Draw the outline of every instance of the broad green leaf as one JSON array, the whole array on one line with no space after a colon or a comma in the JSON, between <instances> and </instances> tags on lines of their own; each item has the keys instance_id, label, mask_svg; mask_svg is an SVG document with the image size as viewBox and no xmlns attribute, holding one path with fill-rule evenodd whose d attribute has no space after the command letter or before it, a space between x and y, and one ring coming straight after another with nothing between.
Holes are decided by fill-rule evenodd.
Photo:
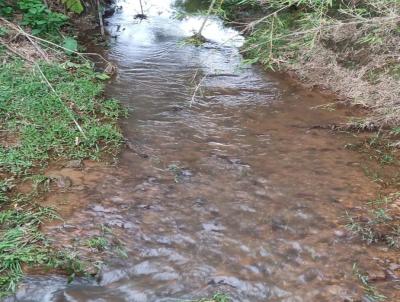
<instances>
[{"instance_id":1,"label":"broad green leaf","mask_svg":"<svg viewBox=\"0 0 400 302\"><path fill-rule=\"evenodd\" d=\"M70 37L66 37L64 40L63 47L65 48L65 52L69 55L70 55L74 52L76 52L78 48L78 44L76 40L74 38Z\"/></svg>"},{"instance_id":2,"label":"broad green leaf","mask_svg":"<svg viewBox=\"0 0 400 302\"><path fill-rule=\"evenodd\" d=\"M80 14L84 11L84 8L82 4L81 0L62 0L62 3L71 11L75 13Z\"/></svg>"}]
</instances>

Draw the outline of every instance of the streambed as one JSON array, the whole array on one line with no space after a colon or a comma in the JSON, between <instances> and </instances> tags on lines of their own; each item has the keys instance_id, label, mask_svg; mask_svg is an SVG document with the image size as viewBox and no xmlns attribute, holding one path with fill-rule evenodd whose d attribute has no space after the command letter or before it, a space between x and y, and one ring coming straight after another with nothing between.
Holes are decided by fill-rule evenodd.
<instances>
[{"instance_id":1,"label":"streambed","mask_svg":"<svg viewBox=\"0 0 400 302\"><path fill-rule=\"evenodd\" d=\"M211 19L203 33L209 41L199 48L181 41L201 25L201 16L176 19L182 9L197 9L198 2L161 1L153 0L144 1L147 20L138 20L133 17L141 11L138 1L128 0L117 2L121 8L107 21L111 47L108 56L118 67L118 74L108 85L106 93L134 110L122 124L128 147L122 153L116 166L86 164L83 169L66 168L56 172L72 179L72 187L66 192L52 194L47 202L60 210L65 222L48 225L46 231L58 244L68 246L73 238L96 235L100 226L107 226L123 244L127 257L109 256L98 280L78 279L68 285L64 277L53 275L29 276L16 295L15 301L180 301L209 296L216 291L227 292L234 301L319 301L367 301L352 268L354 263L363 263L365 268L375 270L384 259L396 259L396 255L381 247L367 246L349 234L344 227L344 212L375 197L378 187L362 172L360 155L344 148L351 137L314 126L327 126L346 121L351 113L345 108L327 110L320 106L336 101L332 97L302 88L290 80L244 64L239 52L243 39L235 30L225 27L219 19ZM394 290L387 284L388 294Z\"/></svg>"}]
</instances>

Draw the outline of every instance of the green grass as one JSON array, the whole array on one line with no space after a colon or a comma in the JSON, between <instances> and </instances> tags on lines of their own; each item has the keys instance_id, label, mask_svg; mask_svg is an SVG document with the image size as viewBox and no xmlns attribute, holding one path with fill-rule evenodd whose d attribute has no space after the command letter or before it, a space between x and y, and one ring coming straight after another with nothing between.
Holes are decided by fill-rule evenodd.
<instances>
[{"instance_id":1,"label":"green grass","mask_svg":"<svg viewBox=\"0 0 400 302\"><path fill-rule=\"evenodd\" d=\"M96 160L115 156L123 139L116 121L126 112L116 100L103 98L104 81L110 76L95 72L91 63L75 56L67 50L62 63L55 59L52 50L46 49L50 59L54 59L52 63L36 61L33 65L16 57L0 44L0 288L0 299L14 292L28 267L35 267L62 270L72 279L76 274L83 274L90 271L96 264L89 264L81 261L78 253L74 250L57 250L41 231L42 224L46 221L59 218L53 209L42 207L37 204L45 193L50 190L51 178L42 175L51 160L90 159ZM51 11L39 0L18 0L0 4L0 15L6 16L24 28L29 27L28 31L34 35L38 34L55 43L62 43L68 49L78 49L77 41L68 35L75 36L76 28L66 27L68 17L60 13ZM103 249L109 244L101 238L92 238L87 242L92 248ZM0 36L6 40L11 39L15 34L9 25L0 27ZM78 13L81 8L71 7L73 1L68 1L67 7ZM27 184L31 184L32 188L26 194ZM20 189L23 184L25 194ZM61 27L65 30L60 34Z\"/></svg>"},{"instance_id":2,"label":"green grass","mask_svg":"<svg viewBox=\"0 0 400 302\"><path fill-rule=\"evenodd\" d=\"M24 268L28 266L33 267L39 267L50 269L62 269L71 278L77 274L84 274L87 265L82 262L77 255L68 250L56 250L52 248L51 244L41 232L40 227L44 221L60 219L53 209L36 205L34 201L38 195L34 187L31 192L27 194L16 193L10 196L6 193L7 199L0 204L0 298L5 297L15 291L18 284L24 276ZM7 183L7 192L12 185L10 180L2 181L2 184Z\"/></svg>"},{"instance_id":3,"label":"green grass","mask_svg":"<svg viewBox=\"0 0 400 302\"><path fill-rule=\"evenodd\" d=\"M18 174L25 173L34 166L45 165L51 157L58 157L78 159L87 158L97 159L104 151L112 153L117 149L122 137L115 123L122 111L118 103L113 100L104 100L98 97L102 94L102 84L90 67L83 65L78 68L69 68L61 64L42 65L41 68L61 99L46 85L38 70L27 68L18 59L1 65L0 72L0 111L1 131L5 131L17 137L19 141L17 145L7 148L0 145L0 166L2 171ZM86 138L82 136L72 120L72 115L83 128Z\"/></svg>"},{"instance_id":4,"label":"green grass","mask_svg":"<svg viewBox=\"0 0 400 302\"><path fill-rule=\"evenodd\" d=\"M1 60L0 75L0 135L5 135L0 145L0 232L0 297L5 297L14 291L23 276L24 268L28 266L61 269L72 278L77 274L84 273L86 266L74 251L54 249L51 244L40 231L40 227L44 221L58 218L52 209L40 207L36 203L41 194L49 189L50 179L36 172L43 170L53 159L100 159L104 155L115 155L122 141L122 136L117 125L117 119L125 113L117 101L103 98L103 76L95 72L90 64L53 63L49 64L40 63L36 66L28 66L21 60L4 56ZM16 186L26 180L32 182L32 191L26 194L17 193ZM93 238L88 243L94 248L105 248L106 243L98 238ZM73 120L74 119L81 125L84 135L79 131ZM40 71L45 75L50 84L48 85Z\"/></svg>"},{"instance_id":5,"label":"green grass","mask_svg":"<svg viewBox=\"0 0 400 302\"><path fill-rule=\"evenodd\" d=\"M398 198L398 193L387 196L379 196L375 199L368 202L369 210L362 215L355 216L348 213L346 213L346 226L351 232L359 237L368 244L381 243L386 244L388 247L398 249L400 248L400 229L394 212L394 215L391 210L391 203Z\"/></svg>"}]
</instances>

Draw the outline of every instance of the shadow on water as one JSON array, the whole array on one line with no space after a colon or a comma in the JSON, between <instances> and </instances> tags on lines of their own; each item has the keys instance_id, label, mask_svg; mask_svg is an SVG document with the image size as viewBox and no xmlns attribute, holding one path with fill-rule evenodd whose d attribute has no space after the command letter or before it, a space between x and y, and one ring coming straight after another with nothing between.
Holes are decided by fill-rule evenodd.
<instances>
[{"instance_id":1,"label":"shadow on water","mask_svg":"<svg viewBox=\"0 0 400 302\"><path fill-rule=\"evenodd\" d=\"M110 257L97 282L79 279L67 286L65 278L54 276L34 276L27 278L17 294L17 301L177 301L207 296L219 290L229 293L234 301L355 301L363 293L352 273L352 264L363 259L367 262L385 252L356 242L343 228L343 213L374 196L376 189L360 169L358 156L344 149L347 137L312 127L345 121L349 114L346 109L327 111L314 107L334 101L329 97L302 89L289 81L242 64L238 48L244 41L233 29L224 28L220 20L212 19L203 33L210 42L198 47L182 43L182 39L191 35L201 22L201 17L172 18L178 9L173 1L144 1L147 20L138 21L133 18L140 10L138 1L126 0L119 3L123 8L108 20L108 30L112 37L109 58L119 66L118 76L107 86L107 95L118 99L135 110L122 124L129 146L121 155L118 166L112 167L87 164L83 170L67 168L56 172L71 177L73 185L69 193L52 193L47 203L57 207L62 213L66 223L46 226L46 231L60 246L72 246L71 239L97 234L99 224L109 227L125 246L128 258ZM200 81L202 85L194 99L193 92Z\"/></svg>"}]
</instances>

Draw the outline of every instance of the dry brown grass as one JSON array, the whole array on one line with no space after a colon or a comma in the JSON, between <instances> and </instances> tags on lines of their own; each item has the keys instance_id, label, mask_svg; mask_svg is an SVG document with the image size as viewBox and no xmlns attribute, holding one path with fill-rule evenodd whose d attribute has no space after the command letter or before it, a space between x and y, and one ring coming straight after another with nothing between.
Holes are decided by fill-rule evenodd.
<instances>
[{"instance_id":1,"label":"dry brown grass","mask_svg":"<svg viewBox=\"0 0 400 302\"><path fill-rule=\"evenodd\" d=\"M341 97L349 100L353 104L371 108L373 112L369 119L380 125L388 125L392 126L400 124L400 33L395 34L399 24L397 20L382 26L374 24L364 24L360 26L355 24L343 25L322 33L318 42L312 49L303 49L299 61L293 64L287 64L285 68L293 70L303 79L313 85L319 85L335 92Z\"/></svg>"},{"instance_id":2,"label":"dry brown grass","mask_svg":"<svg viewBox=\"0 0 400 302\"><path fill-rule=\"evenodd\" d=\"M371 109L371 114L364 123L373 123L379 127L395 127L400 126L400 0L375 0L299 1L288 2L281 0L260 1L267 12L264 17L252 22L246 27L249 38L243 51L253 61L257 61L269 67L293 72L308 85L323 87L338 94L342 99L346 99L352 104Z\"/></svg>"}]
</instances>

